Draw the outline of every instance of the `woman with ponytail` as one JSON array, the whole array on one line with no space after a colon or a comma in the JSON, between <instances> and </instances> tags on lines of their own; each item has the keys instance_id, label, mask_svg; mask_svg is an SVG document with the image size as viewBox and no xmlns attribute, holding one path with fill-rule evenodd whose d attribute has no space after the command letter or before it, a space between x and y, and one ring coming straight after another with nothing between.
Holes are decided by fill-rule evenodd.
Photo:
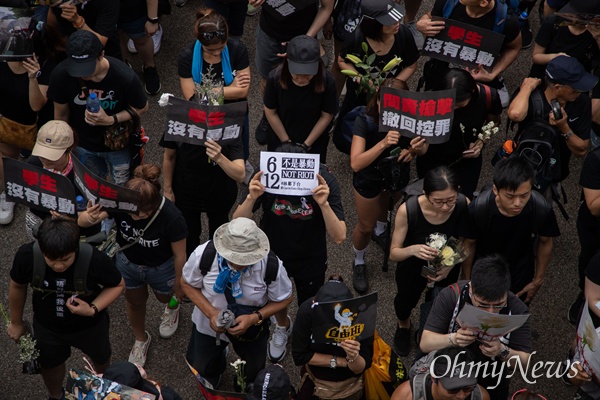
<instances>
[{"instance_id":1,"label":"woman with ponytail","mask_svg":"<svg viewBox=\"0 0 600 400\"><path fill-rule=\"evenodd\" d=\"M127 314L135 337L135 343L129 357L130 362L143 366L152 336L145 329L146 302L148 298L148 285L152 289L158 301L165 304L174 296L180 302L185 297L180 285L181 272L186 259L186 238L188 234L185 221L181 213L172 202L161 195L161 186L159 182L161 170L156 164L142 164L135 169L133 176L125 185L126 188L140 192L139 214L111 213L110 217L114 218L117 231L117 242L120 248L115 257L115 262L126 283L125 297ZM177 329L179 318L179 304L166 304L159 330L160 337L170 338ZM79 223L84 226L96 224L109 216L98 204L93 206L89 202L87 211L80 215Z\"/></svg>"}]
</instances>

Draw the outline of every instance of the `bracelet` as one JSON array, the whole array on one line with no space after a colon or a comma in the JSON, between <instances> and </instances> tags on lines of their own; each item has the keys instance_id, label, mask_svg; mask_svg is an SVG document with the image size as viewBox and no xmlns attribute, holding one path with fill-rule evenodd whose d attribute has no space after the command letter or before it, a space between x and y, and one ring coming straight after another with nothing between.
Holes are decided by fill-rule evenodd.
<instances>
[{"instance_id":1,"label":"bracelet","mask_svg":"<svg viewBox=\"0 0 600 400\"><path fill-rule=\"evenodd\" d=\"M354 362L358 357L358 355L352 359L348 359L350 358L346 357L347 364L348 362L349 364Z\"/></svg>"},{"instance_id":2,"label":"bracelet","mask_svg":"<svg viewBox=\"0 0 600 400\"><path fill-rule=\"evenodd\" d=\"M299 145L306 151L308 151L312 148L305 143L303 143Z\"/></svg>"},{"instance_id":3,"label":"bracelet","mask_svg":"<svg viewBox=\"0 0 600 400\"><path fill-rule=\"evenodd\" d=\"M157 24L159 23L159 19L158 17L154 18L147 17L147 21L153 24Z\"/></svg>"},{"instance_id":4,"label":"bracelet","mask_svg":"<svg viewBox=\"0 0 600 400\"><path fill-rule=\"evenodd\" d=\"M84 17L80 16L80 22L76 23L72 23L73 27L78 30L82 28L86 23Z\"/></svg>"},{"instance_id":5,"label":"bracelet","mask_svg":"<svg viewBox=\"0 0 600 400\"><path fill-rule=\"evenodd\" d=\"M94 311L93 317L95 317L99 312L99 310L95 304L91 303L90 302L90 306Z\"/></svg>"},{"instance_id":6,"label":"bracelet","mask_svg":"<svg viewBox=\"0 0 600 400\"><path fill-rule=\"evenodd\" d=\"M113 114L115 115L112 115L113 119L113 125L117 125L119 123L118 119L117 114Z\"/></svg>"},{"instance_id":7,"label":"bracelet","mask_svg":"<svg viewBox=\"0 0 600 400\"><path fill-rule=\"evenodd\" d=\"M452 347L456 347L457 345L457 344L453 342L452 338L455 334L454 332L450 334L448 339L449 343Z\"/></svg>"},{"instance_id":8,"label":"bracelet","mask_svg":"<svg viewBox=\"0 0 600 400\"><path fill-rule=\"evenodd\" d=\"M573 131L571 129L570 131L564 134L561 134L562 137L566 140L567 140L573 135Z\"/></svg>"}]
</instances>

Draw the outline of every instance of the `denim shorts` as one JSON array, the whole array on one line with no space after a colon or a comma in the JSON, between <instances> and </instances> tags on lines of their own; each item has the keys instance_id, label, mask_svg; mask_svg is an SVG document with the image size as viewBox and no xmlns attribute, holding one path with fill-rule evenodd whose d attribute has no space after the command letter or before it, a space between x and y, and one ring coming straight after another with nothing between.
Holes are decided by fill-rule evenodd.
<instances>
[{"instance_id":1,"label":"denim shorts","mask_svg":"<svg viewBox=\"0 0 600 400\"><path fill-rule=\"evenodd\" d=\"M285 52L280 42L267 35L258 25L256 31L256 50L255 63L259 73L263 79L267 79L270 72L280 64L284 59L276 55L279 53Z\"/></svg>"},{"instance_id":2,"label":"denim shorts","mask_svg":"<svg viewBox=\"0 0 600 400\"><path fill-rule=\"evenodd\" d=\"M175 281L175 277L174 258L172 257L159 266L153 267L138 265L130 262L122 252L117 252L115 259L116 266L122 275L127 289L138 289L146 284L150 286L155 293L163 295L171 295Z\"/></svg>"},{"instance_id":3,"label":"denim shorts","mask_svg":"<svg viewBox=\"0 0 600 400\"><path fill-rule=\"evenodd\" d=\"M125 23L118 24L118 28L126 33L129 38L134 39L140 38L146 36L145 25L147 21L147 17L145 16L132 21L123 22Z\"/></svg>"},{"instance_id":4,"label":"denim shorts","mask_svg":"<svg viewBox=\"0 0 600 400\"><path fill-rule=\"evenodd\" d=\"M109 152L94 152L86 150L80 147L76 147L74 153L78 158L91 172L104 179L110 174L114 183L118 185L123 185L129 180L130 174L130 150L128 147L122 150Z\"/></svg>"}]
</instances>

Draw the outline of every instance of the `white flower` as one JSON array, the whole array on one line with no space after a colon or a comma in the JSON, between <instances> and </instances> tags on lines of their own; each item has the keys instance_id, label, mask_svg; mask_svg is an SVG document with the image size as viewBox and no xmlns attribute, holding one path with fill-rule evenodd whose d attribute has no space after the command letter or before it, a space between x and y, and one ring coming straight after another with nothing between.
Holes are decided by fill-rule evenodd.
<instances>
[{"instance_id":1,"label":"white flower","mask_svg":"<svg viewBox=\"0 0 600 400\"><path fill-rule=\"evenodd\" d=\"M158 103L160 107L164 107L169 104L169 97L174 95L167 93L163 93L160 98L158 102Z\"/></svg>"},{"instance_id":2,"label":"white flower","mask_svg":"<svg viewBox=\"0 0 600 400\"><path fill-rule=\"evenodd\" d=\"M429 235L429 237L427 241L427 245L439 251L440 250L444 247L447 241L446 235L438 233L434 233Z\"/></svg>"}]
</instances>

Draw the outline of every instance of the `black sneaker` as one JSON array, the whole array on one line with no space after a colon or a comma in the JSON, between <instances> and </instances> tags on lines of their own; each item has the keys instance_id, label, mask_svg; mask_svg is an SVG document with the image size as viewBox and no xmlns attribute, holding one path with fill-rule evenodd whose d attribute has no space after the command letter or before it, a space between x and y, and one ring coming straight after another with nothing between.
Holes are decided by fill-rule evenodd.
<instances>
[{"instance_id":1,"label":"black sneaker","mask_svg":"<svg viewBox=\"0 0 600 400\"><path fill-rule=\"evenodd\" d=\"M523 26L521 27L522 43L522 49L526 49L532 46L534 40L532 31L531 31L528 20L525 20Z\"/></svg>"},{"instance_id":2,"label":"black sneaker","mask_svg":"<svg viewBox=\"0 0 600 400\"><path fill-rule=\"evenodd\" d=\"M379 245L382 250L385 251L387 235L387 227L386 229L383 233L379 235L375 234L375 232L372 232L371 239L372 240Z\"/></svg>"},{"instance_id":3,"label":"black sneaker","mask_svg":"<svg viewBox=\"0 0 600 400\"><path fill-rule=\"evenodd\" d=\"M582 311L583 307L585 303L585 298L583 292L580 292L577 298L571 305L568 310L568 319L571 324L576 325L578 324Z\"/></svg>"},{"instance_id":4,"label":"black sneaker","mask_svg":"<svg viewBox=\"0 0 600 400\"><path fill-rule=\"evenodd\" d=\"M267 138L269 127L270 126L268 121L266 117L263 112L263 114L261 120L258 125L255 132L255 136L256 140L259 145L266 145L267 143Z\"/></svg>"},{"instance_id":5,"label":"black sneaker","mask_svg":"<svg viewBox=\"0 0 600 400\"><path fill-rule=\"evenodd\" d=\"M158 93L161 89L161 85L160 81L159 76L155 67L143 67L143 73L145 85L145 89L146 93L150 95L154 95Z\"/></svg>"},{"instance_id":6,"label":"black sneaker","mask_svg":"<svg viewBox=\"0 0 600 400\"><path fill-rule=\"evenodd\" d=\"M410 352L411 342L410 328L403 328L397 327L394 337L394 350L397 355L404 357L408 356L409 352Z\"/></svg>"},{"instance_id":7,"label":"black sneaker","mask_svg":"<svg viewBox=\"0 0 600 400\"><path fill-rule=\"evenodd\" d=\"M368 280L366 272L366 264L360 264L353 266L353 287L359 294L363 294L367 292L368 288Z\"/></svg>"}]
</instances>

